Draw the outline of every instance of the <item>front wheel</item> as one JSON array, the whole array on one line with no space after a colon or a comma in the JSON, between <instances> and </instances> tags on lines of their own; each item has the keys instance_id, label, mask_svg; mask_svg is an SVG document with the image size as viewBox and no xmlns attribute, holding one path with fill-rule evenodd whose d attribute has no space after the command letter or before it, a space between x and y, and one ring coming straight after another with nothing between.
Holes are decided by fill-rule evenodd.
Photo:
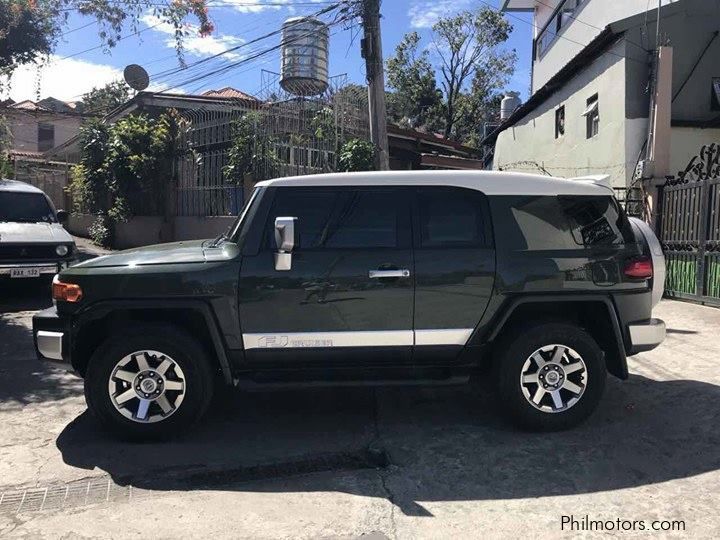
<instances>
[{"instance_id":1,"label":"front wheel","mask_svg":"<svg viewBox=\"0 0 720 540\"><path fill-rule=\"evenodd\" d=\"M497 348L502 353L496 360L496 376L499 383L500 399L503 409L515 423L526 429L542 431L552 431L572 428L587 418L596 408L603 394L606 377L604 355L592 337L580 327L564 323L546 323L523 329L506 340Z\"/></svg>"},{"instance_id":2,"label":"front wheel","mask_svg":"<svg viewBox=\"0 0 720 540\"><path fill-rule=\"evenodd\" d=\"M95 352L90 360L85 377L85 394L89 409L105 426L123 438L136 439L166 439L182 434L186 428L196 422L206 410L212 396L213 379L206 354L196 341L171 326L153 325L151 326L126 328L104 342Z\"/></svg>"}]
</instances>

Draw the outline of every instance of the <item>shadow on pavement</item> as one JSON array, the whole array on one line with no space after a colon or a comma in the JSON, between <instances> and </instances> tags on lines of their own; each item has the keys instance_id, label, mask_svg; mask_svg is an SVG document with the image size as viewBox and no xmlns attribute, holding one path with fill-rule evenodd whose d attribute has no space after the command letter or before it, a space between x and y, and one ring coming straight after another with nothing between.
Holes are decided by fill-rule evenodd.
<instances>
[{"instance_id":1,"label":"shadow on pavement","mask_svg":"<svg viewBox=\"0 0 720 540\"><path fill-rule=\"evenodd\" d=\"M21 406L29 403L59 400L82 392L82 381L57 368L38 360L35 353L31 325L31 319L34 312L51 306L50 289L50 278L15 280L11 282L0 283L0 406Z\"/></svg>"},{"instance_id":2,"label":"shadow on pavement","mask_svg":"<svg viewBox=\"0 0 720 540\"><path fill-rule=\"evenodd\" d=\"M476 397L471 387L318 390L236 395L221 402L199 428L177 441L161 444L120 444L102 433L87 412L67 426L56 441L66 464L88 470L98 467L110 474L116 482L152 490L181 490L210 489L256 491L340 490L367 496L388 497L408 515L429 515L421 501L527 498L597 492L652 484L700 474L720 468L720 430L720 387L697 381L684 380L657 382L637 375L623 383L611 379L602 405L589 422L571 431L548 435L516 431L497 416L489 397ZM241 482L269 478L240 474L259 464L292 463L292 458L360 450L371 444L381 446L388 454L393 467L384 472L383 490L366 482L338 482L337 475L286 478L281 482Z\"/></svg>"}]
</instances>

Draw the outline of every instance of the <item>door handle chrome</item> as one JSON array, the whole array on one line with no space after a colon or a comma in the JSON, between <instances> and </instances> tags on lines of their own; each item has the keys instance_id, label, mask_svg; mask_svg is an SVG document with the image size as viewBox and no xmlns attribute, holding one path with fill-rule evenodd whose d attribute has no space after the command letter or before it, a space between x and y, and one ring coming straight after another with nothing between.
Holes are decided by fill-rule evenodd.
<instances>
[{"instance_id":1,"label":"door handle chrome","mask_svg":"<svg viewBox=\"0 0 720 540\"><path fill-rule=\"evenodd\" d=\"M395 278L401 278L410 276L410 271L406 269L400 269L396 270L369 270L369 279Z\"/></svg>"}]
</instances>

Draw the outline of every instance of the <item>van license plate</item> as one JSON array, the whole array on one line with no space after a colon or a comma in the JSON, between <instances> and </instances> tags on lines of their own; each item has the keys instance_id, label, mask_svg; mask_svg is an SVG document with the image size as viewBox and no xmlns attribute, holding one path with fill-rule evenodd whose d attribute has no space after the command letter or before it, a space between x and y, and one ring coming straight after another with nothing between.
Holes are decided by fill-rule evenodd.
<instances>
[{"instance_id":1,"label":"van license plate","mask_svg":"<svg viewBox=\"0 0 720 540\"><path fill-rule=\"evenodd\" d=\"M10 272L10 278L25 278L40 277L40 268L13 268Z\"/></svg>"}]
</instances>

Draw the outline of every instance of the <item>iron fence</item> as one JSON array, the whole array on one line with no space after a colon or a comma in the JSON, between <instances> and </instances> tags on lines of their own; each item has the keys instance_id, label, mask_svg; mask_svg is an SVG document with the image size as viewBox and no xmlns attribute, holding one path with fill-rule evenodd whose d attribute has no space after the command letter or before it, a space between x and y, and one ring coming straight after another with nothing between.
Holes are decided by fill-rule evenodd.
<instances>
[{"instance_id":1,"label":"iron fence","mask_svg":"<svg viewBox=\"0 0 720 540\"><path fill-rule=\"evenodd\" d=\"M694 300L713 305L720 305L720 145L712 144L703 147L699 155L693 158L686 169L675 178L669 180L661 190L660 238L665 252L667 268L665 291L667 296Z\"/></svg>"}]
</instances>

